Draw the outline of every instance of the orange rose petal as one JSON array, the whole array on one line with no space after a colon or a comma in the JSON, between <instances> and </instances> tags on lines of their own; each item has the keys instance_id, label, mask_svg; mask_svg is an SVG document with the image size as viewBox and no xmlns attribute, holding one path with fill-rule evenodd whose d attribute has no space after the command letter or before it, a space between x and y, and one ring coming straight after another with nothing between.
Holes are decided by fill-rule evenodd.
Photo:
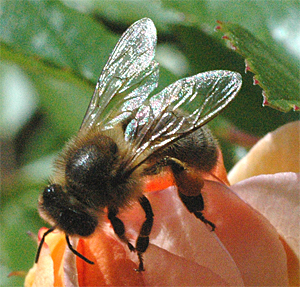
<instances>
[{"instance_id":1,"label":"orange rose petal","mask_svg":"<svg viewBox=\"0 0 300 287\"><path fill-rule=\"evenodd\" d=\"M216 233L236 263L243 277L246 286L288 286L287 275L286 255L278 234L272 225L261 215L243 201L233 192L225 186L215 182L205 182L202 192L206 205L204 214L206 218L216 224Z\"/></svg>"},{"instance_id":2,"label":"orange rose petal","mask_svg":"<svg viewBox=\"0 0 300 287\"><path fill-rule=\"evenodd\" d=\"M288 173L279 173L271 175L261 175L247 179L236 184L232 187L238 194L241 198L247 200L248 203L266 217L276 229L280 235L286 251L287 256L290 285L296 285L300 283L299 276L299 261L300 257L299 246L300 232L299 228L300 220L300 216L299 212L300 204L299 198L300 192L300 174L290 172Z\"/></svg>"},{"instance_id":3,"label":"orange rose petal","mask_svg":"<svg viewBox=\"0 0 300 287\"><path fill-rule=\"evenodd\" d=\"M147 286L230 286L222 277L206 267L200 265L188 259L173 254L155 245L150 245L145 256L148 264L147 265L145 273Z\"/></svg>"},{"instance_id":4,"label":"orange rose petal","mask_svg":"<svg viewBox=\"0 0 300 287\"><path fill-rule=\"evenodd\" d=\"M296 121L287 124L266 135L259 141L254 146L244 158L239 161L229 173L228 176L231 185L247 178L262 174L273 174L281 172L300 172L300 158L299 154L300 146L300 121Z\"/></svg>"},{"instance_id":5,"label":"orange rose petal","mask_svg":"<svg viewBox=\"0 0 300 287\"><path fill-rule=\"evenodd\" d=\"M300 231L299 227L300 221L300 196L300 173L286 172L288 173L280 173L269 175L262 175L250 178L236 184L232 187L240 197L249 203L254 208L267 218L276 229L278 233L284 237L286 241L299 258L300 260Z\"/></svg>"},{"instance_id":6,"label":"orange rose petal","mask_svg":"<svg viewBox=\"0 0 300 287\"><path fill-rule=\"evenodd\" d=\"M264 218L245 203L224 185L214 182L205 181L205 185L202 191L205 204L205 217L216 224L216 233L210 232L208 227L190 214L180 201L174 188L147 194L155 213L153 230L150 237L150 246L144 255L146 272L138 273L133 270L137 266L131 259L137 260L135 253L130 253L127 247L110 234L112 228L107 226L103 229L98 228L94 234L88 238L79 240L77 251L96 263L91 265L76 257L77 262L78 278L80 286L118 285L133 285L142 286L150 284L157 285L163 284L171 286L176 285L234 285L243 286L242 276L246 285L287 285L286 258L284 250L276 231ZM42 250L38 268L35 272L37 286L53 286L40 284L44 278L48 280L45 284L52 284L47 276L56 273L59 279L63 276L54 269L61 270L61 263L54 262L55 267L51 267L51 257L44 254L49 244L54 259L59 261L63 258L59 253L62 247L67 249L63 233L54 233L47 236L45 245ZM125 224L128 236L135 239L138 232L146 217L143 211L137 204L120 215ZM44 261L50 258L50 267L46 271ZM46 277L40 278L42 269Z\"/></svg>"},{"instance_id":7,"label":"orange rose petal","mask_svg":"<svg viewBox=\"0 0 300 287\"><path fill-rule=\"evenodd\" d=\"M67 246L66 247L64 255L62 273L63 273L64 285L66 287L79 287L78 278L78 274L76 262L77 258L71 249ZM76 251L78 243L79 239L72 237L74 238L69 238L71 245Z\"/></svg>"},{"instance_id":8,"label":"orange rose petal","mask_svg":"<svg viewBox=\"0 0 300 287\"><path fill-rule=\"evenodd\" d=\"M200 221L193 215L188 212L186 208L178 197L176 188L171 187L165 190L150 193L147 197L151 202L154 214L154 223L150 238L150 246L144 254L144 262L146 271L143 273L146 285L166 285L171 286L201 285L204 281L209 285L216 283L217 285L221 282L227 282L220 285L243 286L243 282L236 266L231 257L221 244L214 234ZM138 232L145 219L145 215L142 209L136 204L131 210L127 210L119 216L123 221L127 229L127 234L132 238L136 238ZM195 275L196 269L199 274ZM165 275L164 280L160 279Z\"/></svg>"},{"instance_id":9,"label":"orange rose petal","mask_svg":"<svg viewBox=\"0 0 300 287\"><path fill-rule=\"evenodd\" d=\"M62 261L66 246L65 234L62 232L58 230L54 230L54 231L46 236L45 241L46 245L48 245L50 249L50 254L53 261L54 275L55 280L54 282L54 286L64 286L63 279L63 261ZM42 248L43 249L45 244L44 244Z\"/></svg>"},{"instance_id":10,"label":"orange rose petal","mask_svg":"<svg viewBox=\"0 0 300 287\"><path fill-rule=\"evenodd\" d=\"M147 176L145 177L145 181L144 192L149 192L161 190L168 188L170 186L171 186L175 185L175 181L174 177L170 168L166 168L166 170L165 170L159 174L154 176Z\"/></svg>"},{"instance_id":11,"label":"orange rose petal","mask_svg":"<svg viewBox=\"0 0 300 287\"><path fill-rule=\"evenodd\" d=\"M122 243L118 240L100 228L97 228L96 232L93 235L86 239L80 239L79 241L77 250L86 257L95 262L95 264L93 265L88 264L79 258L77 260L77 267L80 286L125 286L144 286L143 275L133 270L138 266L129 259Z\"/></svg>"},{"instance_id":12,"label":"orange rose petal","mask_svg":"<svg viewBox=\"0 0 300 287\"><path fill-rule=\"evenodd\" d=\"M280 237L280 239L284 247L285 251L287 255L288 274L289 280L289 286L300 286L300 266L299 259L295 253L287 243L284 238Z\"/></svg>"},{"instance_id":13,"label":"orange rose petal","mask_svg":"<svg viewBox=\"0 0 300 287\"><path fill-rule=\"evenodd\" d=\"M34 283L36 276L36 272L37 266L35 263L34 265L28 272L25 278L24 287L32 287Z\"/></svg>"},{"instance_id":14,"label":"orange rose petal","mask_svg":"<svg viewBox=\"0 0 300 287\"><path fill-rule=\"evenodd\" d=\"M38 264L34 264L34 265L30 270L25 279L24 287L41 287L45 286L49 287L54 286L54 272L53 261L50 254L50 249L46 244L41 250Z\"/></svg>"},{"instance_id":15,"label":"orange rose petal","mask_svg":"<svg viewBox=\"0 0 300 287\"><path fill-rule=\"evenodd\" d=\"M38 262L29 272L26 277L25 286L64 286L63 277L62 260L66 246L65 236L64 233L56 230L46 236L45 241L42 247L39 258ZM38 235L39 242L43 235L48 229L46 228L40 228Z\"/></svg>"}]
</instances>

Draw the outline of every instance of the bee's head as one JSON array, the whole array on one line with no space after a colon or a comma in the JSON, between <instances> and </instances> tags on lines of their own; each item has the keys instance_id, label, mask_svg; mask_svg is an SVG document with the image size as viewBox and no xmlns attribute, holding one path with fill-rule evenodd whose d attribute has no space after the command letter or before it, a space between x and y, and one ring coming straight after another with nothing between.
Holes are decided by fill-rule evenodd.
<instances>
[{"instance_id":1,"label":"bee's head","mask_svg":"<svg viewBox=\"0 0 300 287\"><path fill-rule=\"evenodd\" d=\"M61 185L57 184L51 184L45 188L40 198L39 203L39 211L41 215L44 219L65 232L66 234L71 235L88 236L92 234L95 230L98 224L97 216L89 209L83 204L79 202L76 198L69 194L64 191Z\"/></svg>"}]
</instances>

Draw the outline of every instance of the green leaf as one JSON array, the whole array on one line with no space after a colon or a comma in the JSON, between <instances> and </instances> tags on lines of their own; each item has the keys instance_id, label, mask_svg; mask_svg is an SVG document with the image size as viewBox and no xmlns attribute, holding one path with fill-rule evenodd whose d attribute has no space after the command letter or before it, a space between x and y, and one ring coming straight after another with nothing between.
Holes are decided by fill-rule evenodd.
<instances>
[{"instance_id":1,"label":"green leaf","mask_svg":"<svg viewBox=\"0 0 300 287\"><path fill-rule=\"evenodd\" d=\"M56 150L59 142L63 143L76 131L77 131L82 119L79 115L84 115L88 103L93 91L93 85L79 77L75 74L70 72L70 70L65 71L54 66L50 66L32 56L27 56L17 52L1 44L1 53L2 61L18 65L27 76L39 95L40 106L43 107L42 115L43 115L42 127L40 127L40 132L34 134L35 136L25 146L25 154L23 160L26 159L26 151L28 152L28 156L33 159L32 151L35 151L36 157L42 156L43 152ZM41 131L43 136L40 137Z\"/></svg>"},{"instance_id":2,"label":"green leaf","mask_svg":"<svg viewBox=\"0 0 300 287\"><path fill-rule=\"evenodd\" d=\"M272 48L265 45L265 44L255 37L247 30L236 24L219 22L219 29L225 34L224 38L229 40L232 48L235 50L245 58L246 66L246 70L254 73L254 83L259 85L264 89L263 93L264 99L263 104L268 105L276 109L286 112L292 109L296 110L300 110L300 104L299 91L300 83L298 73L281 54L276 53Z\"/></svg>"},{"instance_id":3,"label":"green leaf","mask_svg":"<svg viewBox=\"0 0 300 287\"><path fill-rule=\"evenodd\" d=\"M101 67L101 63L105 62L109 55L107 51L111 51L118 38L93 19L67 7L58 1L54 0L48 1L32 1L20 0L16 1L6 0L1 2L0 35L0 41L12 47L17 51L30 55L34 55L45 61L65 69L71 69L86 78L91 80L96 81L99 75Z\"/></svg>"},{"instance_id":4,"label":"green leaf","mask_svg":"<svg viewBox=\"0 0 300 287\"><path fill-rule=\"evenodd\" d=\"M132 0L128 1L120 0L114 0L112 5L112 0L104 0L100 1L96 0L89 0L85 1L77 0L62 0L70 6L86 12L95 14L99 18L106 22L117 23L125 28L132 24L134 22L144 17L148 17L153 20L159 33L165 32L169 32L169 25L174 24L182 23L183 21L182 13L173 9L166 8L161 1L140 1Z\"/></svg>"}]
</instances>

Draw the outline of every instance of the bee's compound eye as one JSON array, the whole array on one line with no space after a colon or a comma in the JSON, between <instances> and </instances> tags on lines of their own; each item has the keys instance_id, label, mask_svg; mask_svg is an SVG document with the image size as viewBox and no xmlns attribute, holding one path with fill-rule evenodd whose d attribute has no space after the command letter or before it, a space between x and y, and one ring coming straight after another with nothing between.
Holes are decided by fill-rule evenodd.
<instances>
[{"instance_id":1,"label":"bee's compound eye","mask_svg":"<svg viewBox=\"0 0 300 287\"><path fill-rule=\"evenodd\" d=\"M53 186L47 186L44 190L44 194L49 194L53 192L54 192L54 190Z\"/></svg>"},{"instance_id":2,"label":"bee's compound eye","mask_svg":"<svg viewBox=\"0 0 300 287\"><path fill-rule=\"evenodd\" d=\"M60 185L56 184L51 184L53 185L48 186L44 189L43 196L44 199L53 199L59 197L63 192L62 187Z\"/></svg>"}]
</instances>

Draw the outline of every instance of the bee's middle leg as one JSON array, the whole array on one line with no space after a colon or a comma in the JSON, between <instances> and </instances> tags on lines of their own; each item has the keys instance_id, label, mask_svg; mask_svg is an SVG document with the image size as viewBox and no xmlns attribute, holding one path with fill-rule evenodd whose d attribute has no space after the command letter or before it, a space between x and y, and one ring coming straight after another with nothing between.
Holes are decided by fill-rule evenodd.
<instances>
[{"instance_id":1,"label":"bee's middle leg","mask_svg":"<svg viewBox=\"0 0 300 287\"><path fill-rule=\"evenodd\" d=\"M145 212L146 219L143 224L141 228L136 242L136 246L135 248L138 254L139 260L139 268L135 271L144 271L143 256L142 258L143 253L147 250L149 243L149 235L150 235L153 224L153 218L154 216L151 205L148 199L144 196L142 196L139 200L139 202L141 206Z\"/></svg>"},{"instance_id":2,"label":"bee's middle leg","mask_svg":"<svg viewBox=\"0 0 300 287\"><path fill-rule=\"evenodd\" d=\"M146 219L143 224L140 230L136 243L136 248L131 244L125 234L125 227L123 222L117 216L118 210L114 208L110 208L108 213L108 217L111 223L116 234L121 240L127 244L130 251L136 251L138 255L139 261L139 267L135 271L144 271L143 256L142 258L143 253L147 250L149 243L149 237L153 224L153 218L154 216L151 205L148 199L144 195L138 200L141 206L145 212Z\"/></svg>"}]
</instances>

